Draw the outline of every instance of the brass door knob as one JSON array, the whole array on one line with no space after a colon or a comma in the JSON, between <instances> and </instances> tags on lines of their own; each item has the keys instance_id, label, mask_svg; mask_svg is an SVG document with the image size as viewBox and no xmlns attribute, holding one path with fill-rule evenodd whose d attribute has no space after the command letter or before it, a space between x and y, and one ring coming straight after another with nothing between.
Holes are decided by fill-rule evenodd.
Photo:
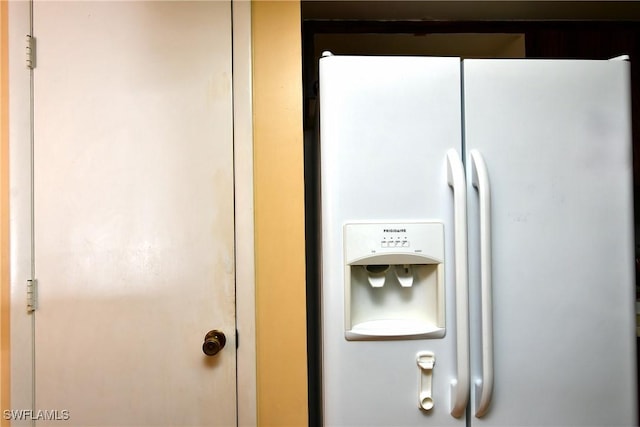
<instances>
[{"instance_id":1,"label":"brass door knob","mask_svg":"<svg viewBox=\"0 0 640 427\"><path fill-rule=\"evenodd\" d=\"M226 343L226 339L225 335L222 331L216 330L211 330L205 335L204 342L202 346L203 352L208 356L213 356L220 352L224 347Z\"/></svg>"}]
</instances>

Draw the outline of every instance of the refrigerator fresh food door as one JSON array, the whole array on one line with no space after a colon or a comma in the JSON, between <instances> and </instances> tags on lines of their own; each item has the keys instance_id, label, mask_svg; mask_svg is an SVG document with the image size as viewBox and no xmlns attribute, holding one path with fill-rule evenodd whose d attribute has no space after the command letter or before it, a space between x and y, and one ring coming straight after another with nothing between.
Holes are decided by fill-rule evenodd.
<instances>
[{"instance_id":1,"label":"refrigerator fresh food door","mask_svg":"<svg viewBox=\"0 0 640 427\"><path fill-rule=\"evenodd\" d=\"M322 258L322 359L323 421L326 426L463 426L466 422L464 410L468 393L468 350L465 343L459 350L458 328L467 329L466 313L456 322L456 272L464 281L466 274L466 258L456 262L454 238L454 193L448 182L448 171L457 185L458 217L463 219L466 212L464 177L461 160L461 103L459 58L429 58L326 56L320 60L320 99ZM466 256L466 229L458 230L459 256ZM434 235L434 242L420 242L428 235ZM458 418L451 416L452 407L457 406Z\"/></svg>"},{"instance_id":2,"label":"refrigerator fresh food door","mask_svg":"<svg viewBox=\"0 0 640 427\"><path fill-rule=\"evenodd\" d=\"M463 65L464 132L468 195L470 302L472 384L469 421L471 426L628 426L636 424L636 356L634 326L633 214L629 66L626 61L464 60ZM489 206L482 203L489 193Z\"/></svg>"}]
</instances>

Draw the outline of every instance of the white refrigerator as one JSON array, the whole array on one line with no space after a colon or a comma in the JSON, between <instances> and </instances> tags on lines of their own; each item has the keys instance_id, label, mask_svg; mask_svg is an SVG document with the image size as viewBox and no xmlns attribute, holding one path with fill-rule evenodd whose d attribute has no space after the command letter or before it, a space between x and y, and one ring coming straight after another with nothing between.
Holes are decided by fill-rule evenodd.
<instances>
[{"instance_id":1,"label":"white refrigerator","mask_svg":"<svg viewBox=\"0 0 640 427\"><path fill-rule=\"evenodd\" d=\"M637 423L633 206L629 63L625 60L463 60L456 58L326 55L320 59L320 106L322 417L325 426L631 426Z\"/></svg>"}]
</instances>

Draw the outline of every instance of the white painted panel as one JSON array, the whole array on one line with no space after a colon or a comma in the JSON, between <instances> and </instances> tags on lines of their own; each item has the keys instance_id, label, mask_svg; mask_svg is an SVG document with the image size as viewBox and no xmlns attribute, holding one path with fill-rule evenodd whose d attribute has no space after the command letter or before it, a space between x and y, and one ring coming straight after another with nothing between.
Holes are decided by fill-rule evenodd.
<instances>
[{"instance_id":1,"label":"white painted panel","mask_svg":"<svg viewBox=\"0 0 640 427\"><path fill-rule=\"evenodd\" d=\"M461 151L460 111L460 64L457 58L363 57L336 56L320 59L322 223L322 360L323 418L327 426L354 426L463 425L465 418L455 419L450 414L450 382L455 379L455 324L453 266L453 246L445 244L444 260L445 276L445 315L446 337L434 339L379 341L346 341L345 336L345 309L343 228L346 223L371 222L383 223L432 221L444 223L445 241L452 241L453 196L447 182L446 153L451 147ZM419 372L416 357L419 351L432 351L435 355L433 374L433 409L427 413L418 408Z\"/></svg>"},{"instance_id":2,"label":"white painted panel","mask_svg":"<svg viewBox=\"0 0 640 427\"><path fill-rule=\"evenodd\" d=\"M236 421L232 116L231 89L231 18L229 2L35 2L34 27L38 43L38 63L35 72L35 196L36 274L39 281L40 306L36 318L37 385L37 409L69 409L71 420L66 425L125 426L234 425ZM227 347L215 358L206 357L200 350L205 333L214 327L227 333Z\"/></svg>"},{"instance_id":3,"label":"white painted panel","mask_svg":"<svg viewBox=\"0 0 640 427\"><path fill-rule=\"evenodd\" d=\"M464 118L466 151L477 149L486 160L492 192L493 287L495 356L495 389L490 411L483 419L472 418L472 425L503 426L635 425L636 419L633 246L629 66L625 61L464 60ZM470 278L478 272L477 195L470 185L469 169ZM480 355L477 281L471 281L473 354ZM480 377L480 358L472 358L473 380Z\"/></svg>"}]
</instances>

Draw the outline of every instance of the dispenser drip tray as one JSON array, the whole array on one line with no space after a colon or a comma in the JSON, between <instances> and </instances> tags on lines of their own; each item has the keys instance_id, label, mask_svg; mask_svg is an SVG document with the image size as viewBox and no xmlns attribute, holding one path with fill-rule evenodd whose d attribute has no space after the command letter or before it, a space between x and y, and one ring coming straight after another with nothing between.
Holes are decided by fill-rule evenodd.
<instances>
[{"instance_id":1,"label":"dispenser drip tray","mask_svg":"<svg viewBox=\"0 0 640 427\"><path fill-rule=\"evenodd\" d=\"M368 338L371 339L386 337L405 338L411 337L416 338L425 338L430 337L434 338L443 336L445 329L431 323L416 320L398 319L382 319L380 320L373 320L367 321L354 325L348 333L351 339L370 337Z\"/></svg>"}]
</instances>

